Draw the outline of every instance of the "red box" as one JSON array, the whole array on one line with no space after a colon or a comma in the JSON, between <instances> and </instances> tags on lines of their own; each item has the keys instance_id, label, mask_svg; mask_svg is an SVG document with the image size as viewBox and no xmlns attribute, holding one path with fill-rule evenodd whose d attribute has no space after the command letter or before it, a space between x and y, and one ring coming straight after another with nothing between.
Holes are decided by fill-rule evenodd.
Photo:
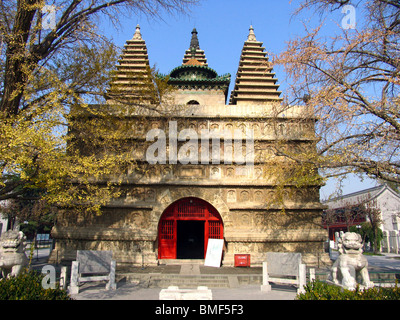
<instances>
[{"instance_id":1,"label":"red box","mask_svg":"<svg viewBox=\"0 0 400 320\"><path fill-rule=\"evenodd\" d=\"M235 254L234 258L235 262L235 267L250 267L250 254Z\"/></svg>"}]
</instances>

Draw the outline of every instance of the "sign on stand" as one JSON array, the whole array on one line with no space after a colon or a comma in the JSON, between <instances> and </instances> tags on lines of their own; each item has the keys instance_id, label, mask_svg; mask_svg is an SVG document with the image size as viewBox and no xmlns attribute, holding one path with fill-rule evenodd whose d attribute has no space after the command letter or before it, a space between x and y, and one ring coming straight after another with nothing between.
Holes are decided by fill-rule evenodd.
<instances>
[{"instance_id":1,"label":"sign on stand","mask_svg":"<svg viewBox=\"0 0 400 320\"><path fill-rule=\"evenodd\" d=\"M205 261L205 266L216 267L220 268L221 264L222 256L224 241L223 239L209 239L207 249Z\"/></svg>"}]
</instances>

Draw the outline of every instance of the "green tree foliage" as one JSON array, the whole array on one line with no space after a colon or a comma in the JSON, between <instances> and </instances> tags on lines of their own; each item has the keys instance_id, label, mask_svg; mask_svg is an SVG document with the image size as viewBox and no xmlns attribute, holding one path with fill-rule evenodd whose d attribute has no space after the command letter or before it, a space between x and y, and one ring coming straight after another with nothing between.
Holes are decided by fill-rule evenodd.
<instances>
[{"instance_id":1,"label":"green tree foliage","mask_svg":"<svg viewBox=\"0 0 400 320\"><path fill-rule=\"evenodd\" d=\"M18 276L14 277L10 277L6 279L2 279L0 282L0 300L72 300L66 291L56 287L56 289L44 289L42 285L43 275L35 271L31 271L29 272L21 272Z\"/></svg>"},{"instance_id":2,"label":"green tree foliage","mask_svg":"<svg viewBox=\"0 0 400 320\"><path fill-rule=\"evenodd\" d=\"M361 224L361 228L358 228L354 226L350 227L350 231L353 232L359 233L362 237L364 242L366 243L370 242L374 246L374 252L376 253L380 251L381 242L383 239L383 234L382 230L378 227L375 231L370 222L366 222Z\"/></svg>"},{"instance_id":3,"label":"green tree foliage","mask_svg":"<svg viewBox=\"0 0 400 320\"><path fill-rule=\"evenodd\" d=\"M368 289L363 290L358 287L354 290L347 290L342 288L338 286L332 285L319 281L314 281L305 285L305 292L297 295L296 299L299 300L400 300L400 289L397 285L393 287L376 287Z\"/></svg>"}]
</instances>

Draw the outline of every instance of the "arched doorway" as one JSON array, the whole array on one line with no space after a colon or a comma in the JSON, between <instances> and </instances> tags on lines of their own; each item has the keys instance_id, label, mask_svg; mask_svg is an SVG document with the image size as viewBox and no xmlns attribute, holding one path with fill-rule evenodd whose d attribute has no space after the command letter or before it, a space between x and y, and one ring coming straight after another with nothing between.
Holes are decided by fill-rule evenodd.
<instances>
[{"instance_id":1,"label":"arched doorway","mask_svg":"<svg viewBox=\"0 0 400 320\"><path fill-rule=\"evenodd\" d=\"M223 224L222 219L217 210L211 205L205 201L197 198L185 198L175 202L168 207L163 214L159 222L158 243L158 259L204 259L207 249L208 239L223 239Z\"/></svg>"}]
</instances>

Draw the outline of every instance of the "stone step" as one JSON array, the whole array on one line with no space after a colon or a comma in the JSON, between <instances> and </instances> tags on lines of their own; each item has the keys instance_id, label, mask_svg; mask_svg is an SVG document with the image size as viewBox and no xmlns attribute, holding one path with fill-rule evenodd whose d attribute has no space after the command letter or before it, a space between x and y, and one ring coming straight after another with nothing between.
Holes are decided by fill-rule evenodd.
<instances>
[{"instance_id":1,"label":"stone step","mask_svg":"<svg viewBox=\"0 0 400 320\"><path fill-rule=\"evenodd\" d=\"M233 275L211 274L193 275L171 274L154 274L122 273L116 275L117 281L123 280L130 283L136 283L147 287L158 288L166 288L170 286L176 286L184 288L195 288L199 286L206 286L210 288L228 288L237 287L241 285L258 284L262 283L262 275Z\"/></svg>"},{"instance_id":2,"label":"stone step","mask_svg":"<svg viewBox=\"0 0 400 320\"><path fill-rule=\"evenodd\" d=\"M166 288L170 286L178 286L184 288L195 288L199 286L206 286L210 288L229 288L248 285L262 285L262 275L250 274L238 274L234 275L228 274L209 274L193 275L171 274L155 274L121 273L116 275L117 281L123 280L129 283L137 283L146 287L159 288ZM372 272L370 275L371 280L377 284L382 283L394 283L400 279L399 274L380 272ZM328 277L328 273L321 273L316 275L317 279L325 282Z\"/></svg>"},{"instance_id":3,"label":"stone step","mask_svg":"<svg viewBox=\"0 0 400 320\"><path fill-rule=\"evenodd\" d=\"M176 286L180 288L196 288L200 286L205 286L209 288L230 288L228 279L216 281L215 280L195 279L191 280L185 279L176 279L174 280L162 279L159 280L152 280L148 283L150 288L166 288L170 286Z\"/></svg>"},{"instance_id":4,"label":"stone step","mask_svg":"<svg viewBox=\"0 0 400 320\"><path fill-rule=\"evenodd\" d=\"M185 265L189 264L198 265L204 265L205 261L204 259L163 259L159 260L159 262L160 265Z\"/></svg>"}]
</instances>

